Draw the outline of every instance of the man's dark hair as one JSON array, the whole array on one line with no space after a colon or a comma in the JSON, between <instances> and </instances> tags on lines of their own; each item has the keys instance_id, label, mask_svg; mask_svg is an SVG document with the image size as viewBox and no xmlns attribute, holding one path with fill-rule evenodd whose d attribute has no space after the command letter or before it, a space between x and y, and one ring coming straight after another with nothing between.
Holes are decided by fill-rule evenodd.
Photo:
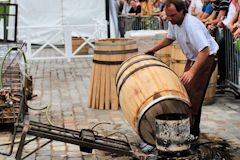
<instances>
[{"instance_id":1,"label":"man's dark hair","mask_svg":"<svg viewBox=\"0 0 240 160\"><path fill-rule=\"evenodd\" d=\"M181 0L166 0L165 5L165 7L168 7L172 4L175 6L177 11L180 12L182 9L184 13L184 14L188 13L187 7L186 6L185 1Z\"/></svg>"}]
</instances>

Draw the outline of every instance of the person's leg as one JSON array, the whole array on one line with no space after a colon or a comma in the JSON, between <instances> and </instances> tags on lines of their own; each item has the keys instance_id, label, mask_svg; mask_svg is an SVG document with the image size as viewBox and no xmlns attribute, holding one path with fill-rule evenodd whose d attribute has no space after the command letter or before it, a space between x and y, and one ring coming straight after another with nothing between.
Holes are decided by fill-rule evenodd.
<instances>
[{"instance_id":1,"label":"person's leg","mask_svg":"<svg viewBox=\"0 0 240 160\"><path fill-rule=\"evenodd\" d=\"M209 81L214 70L216 66L216 63L214 59L214 56L209 56L206 63L205 64L201 69L200 71L189 84L185 85L186 90L189 96L191 104L192 104L191 108L192 112L193 123L191 129L191 134L196 135L194 136L199 136L200 130L200 126L199 128L201 116L201 111L202 105L205 95L208 85ZM185 67L185 71L189 70L191 66L192 65L188 62Z\"/></svg>"}]
</instances>

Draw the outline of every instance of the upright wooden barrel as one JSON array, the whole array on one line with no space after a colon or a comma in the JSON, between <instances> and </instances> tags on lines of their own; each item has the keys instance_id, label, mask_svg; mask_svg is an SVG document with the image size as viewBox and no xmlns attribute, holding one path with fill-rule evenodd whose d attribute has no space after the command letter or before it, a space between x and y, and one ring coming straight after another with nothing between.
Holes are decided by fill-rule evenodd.
<instances>
[{"instance_id":1,"label":"upright wooden barrel","mask_svg":"<svg viewBox=\"0 0 240 160\"><path fill-rule=\"evenodd\" d=\"M164 63L168 66L170 66L171 60L171 52L173 45L169 45L169 46L163 48L155 53L156 58L157 57ZM155 45L159 43L162 39L166 37L167 33L167 32L167 31L160 34L156 34L155 36L156 42L155 40Z\"/></svg>"},{"instance_id":2,"label":"upright wooden barrel","mask_svg":"<svg viewBox=\"0 0 240 160\"><path fill-rule=\"evenodd\" d=\"M187 114L190 118L190 113L189 108L190 104L188 96L184 87L179 80L178 76L165 64L163 63L157 58L153 56L145 55L137 55L127 60L122 64L117 72L116 81L118 94L120 105L124 114L126 118L130 124L144 141L150 144L155 145L155 133L156 129L155 124L155 118L157 115L169 113L182 113Z\"/></svg>"},{"instance_id":3,"label":"upright wooden barrel","mask_svg":"<svg viewBox=\"0 0 240 160\"><path fill-rule=\"evenodd\" d=\"M181 76L183 74L184 70L187 60L181 49L177 43L174 43L172 48L171 55L171 61L170 68L179 76ZM217 66L213 73L210 80L206 93L204 98L203 105L209 105L214 103L214 98L216 93L217 75Z\"/></svg>"},{"instance_id":4,"label":"upright wooden barrel","mask_svg":"<svg viewBox=\"0 0 240 160\"><path fill-rule=\"evenodd\" d=\"M123 61L134 55L138 54L138 49L135 40L131 39L119 38L121 39L103 39L95 41L95 48L93 60L92 72L90 85L89 90L88 103L88 107L99 109L105 109L109 110L110 109L117 110L119 106L118 97L117 98L115 78L117 69Z\"/></svg>"},{"instance_id":5,"label":"upright wooden barrel","mask_svg":"<svg viewBox=\"0 0 240 160\"><path fill-rule=\"evenodd\" d=\"M83 38L79 37L72 37L72 50L74 55L84 55L88 54L89 46L90 48L89 44L84 45L81 49L81 50L75 53L75 52L78 48L78 46L79 48L81 44L82 45L85 41L84 42Z\"/></svg>"},{"instance_id":6,"label":"upright wooden barrel","mask_svg":"<svg viewBox=\"0 0 240 160\"><path fill-rule=\"evenodd\" d=\"M207 90L205 96L203 103L203 105L210 105L214 103L215 101L216 90L217 80L218 67L217 65L210 79Z\"/></svg>"},{"instance_id":7,"label":"upright wooden barrel","mask_svg":"<svg viewBox=\"0 0 240 160\"><path fill-rule=\"evenodd\" d=\"M170 68L179 76L181 76L183 73L187 60L180 47L177 43L173 43L173 47L171 49L171 59Z\"/></svg>"}]
</instances>

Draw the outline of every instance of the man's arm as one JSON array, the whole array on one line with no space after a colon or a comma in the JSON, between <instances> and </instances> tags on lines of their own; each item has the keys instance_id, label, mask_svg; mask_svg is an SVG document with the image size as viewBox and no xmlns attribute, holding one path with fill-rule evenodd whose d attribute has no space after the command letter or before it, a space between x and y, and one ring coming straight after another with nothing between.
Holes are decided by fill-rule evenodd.
<instances>
[{"instance_id":1,"label":"man's arm","mask_svg":"<svg viewBox=\"0 0 240 160\"><path fill-rule=\"evenodd\" d=\"M233 33L237 28L238 19L239 15L239 11L237 11L233 17L231 19L228 26L229 30Z\"/></svg>"},{"instance_id":2,"label":"man's arm","mask_svg":"<svg viewBox=\"0 0 240 160\"><path fill-rule=\"evenodd\" d=\"M201 51L200 51L196 59L194 64L193 65L190 69L190 70L187 71L183 73L183 74L180 78L181 81L184 85L189 83L193 78L199 71L204 64L205 64L206 60L209 55L210 51L208 47L206 47Z\"/></svg>"},{"instance_id":3,"label":"man's arm","mask_svg":"<svg viewBox=\"0 0 240 160\"><path fill-rule=\"evenodd\" d=\"M225 10L220 10L220 11L216 19L215 19L211 22L213 26L214 25L215 25L219 23L219 22L223 19L221 18L225 16L227 11Z\"/></svg>"},{"instance_id":4,"label":"man's arm","mask_svg":"<svg viewBox=\"0 0 240 160\"><path fill-rule=\"evenodd\" d=\"M172 44L174 40L170 39L166 37L163 39L156 45L151 49L145 52L145 54L152 55L154 55L155 52L171 44L171 42Z\"/></svg>"},{"instance_id":5,"label":"man's arm","mask_svg":"<svg viewBox=\"0 0 240 160\"><path fill-rule=\"evenodd\" d=\"M216 11L215 10L211 13L212 14L205 19L202 19L202 22L207 23L208 21L212 21L216 16Z\"/></svg>"}]
</instances>

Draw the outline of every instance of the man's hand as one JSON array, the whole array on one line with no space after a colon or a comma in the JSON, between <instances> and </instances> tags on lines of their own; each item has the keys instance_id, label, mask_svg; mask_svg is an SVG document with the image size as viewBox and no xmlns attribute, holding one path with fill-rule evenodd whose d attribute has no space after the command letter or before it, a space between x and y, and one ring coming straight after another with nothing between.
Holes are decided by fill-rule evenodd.
<instances>
[{"instance_id":1,"label":"man's hand","mask_svg":"<svg viewBox=\"0 0 240 160\"><path fill-rule=\"evenodd\" d=\"M234 39L238 39L236 38L240 37L240 28L238 28L233 34Z\"/></svg>"},{"instance_id":2,"label":"man's hand","mask_svg":"<svg viewBox=\"0 0 240 160\"><path fill-rule=\"evenodd\" d=\"M185 72L184 72L180 78L181 82L185 85L189 83L193 78L194 77L194 73L190 70Z\"/></svg>"},{"instance_id":3,"label":"man's hand","mask_svg":"<svg viewBox=\"0 0 240 160\"><path fill-rule=\"evenodd\" d=\"M232 24L234 25L229 25L229 29L233 35L234 33L238 28L239 24L238 22L236 23Z\"/></svg>"},{"instance_id":4,"label":"man's hand","mask_svg":"<svg viewBox=\"0 0 240 160\"><path fill-rule=\"evenodd\" d=\"M217 26L221 28L224 28L225 27L223 21L221 21L217 23Z\"/></svg>"},{"instance_id":5,"label":"man's hand","mask_svg":"<svg viewBox=\"0 0 240 160\"><path fill-rule=\"evenodd\" d=\"M144 54L149 55L154 55L156 53L151 50L147 50L149 51L144 52Z\"/></svg>"}]
</instances>

